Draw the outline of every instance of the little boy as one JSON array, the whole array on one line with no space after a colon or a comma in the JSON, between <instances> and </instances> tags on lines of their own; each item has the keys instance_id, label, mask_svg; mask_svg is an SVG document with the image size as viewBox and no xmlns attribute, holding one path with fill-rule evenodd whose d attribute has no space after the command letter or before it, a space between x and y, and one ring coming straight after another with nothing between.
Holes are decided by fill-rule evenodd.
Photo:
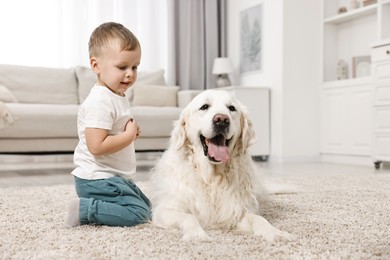
<instances>
[{"instance_id":1,"label":"little boy","mask_svg":"<svg viewBox=\"0 0 390 260\"><path fill-rule=\"evenodd\" d=\"M113 226L132 226L147 222L151 219L150 201L130 179L131 175L135 173L136 169L134 142L140 133L139 127L132 118L129 101L125 94L126 90L134 84L137 78L137 71L141 58L141 49L138 39L126 28L121 24L109 22L101 25L95 29L90 38L89 45L90 66L97 76L97 82L79 109L77 122L79 141L74 153L74 161L76 168L71 172L75 177L75 187L79 198L70 203L66 225L70 227L92 223Z\"/></svg>"}]
</instances>

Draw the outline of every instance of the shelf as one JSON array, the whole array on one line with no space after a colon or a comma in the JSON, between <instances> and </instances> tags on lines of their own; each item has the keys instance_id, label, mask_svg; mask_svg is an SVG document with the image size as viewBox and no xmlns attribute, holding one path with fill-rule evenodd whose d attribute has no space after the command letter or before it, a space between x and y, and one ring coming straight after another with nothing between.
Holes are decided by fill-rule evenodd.
<instances>
[{"instance_id":1,"label":"shelf","mask_svg":"<svg viewBox=\"0 0 390 260\"><path fill-rule=\"evenodd\" d=\"M389 45L390 43L390 39L385 39L387 40L377 41L372 43L371 46L373 48L382 46L387 45Z\"/></svg>"},{"instance_id":2,"label":"shelf","mask_svg":"<svg viewBox=\"0 0 390 260\"><path fill-rule=\"evenodd\" d=\"M322 88L326 89L327 88L331 88L350 87L358 87L356 86L371 84L371 77L363 77L359 78L356 78L343 80L339 80L323 82Z\"/></svg>"},{"instance_id":3,"label":"shelf","mask_svg":"<svg viewBox=\"0 0 390 260\"><path fill-rule=\"evenodd\" d=\"M324 21L325 24L338 24L353 20L362 17L376 13L378 4L371 4L371 5L363 7L358 8L354 10L346 12L347 13L340 14L326 18Z\"/></svg>"}]
</instances>

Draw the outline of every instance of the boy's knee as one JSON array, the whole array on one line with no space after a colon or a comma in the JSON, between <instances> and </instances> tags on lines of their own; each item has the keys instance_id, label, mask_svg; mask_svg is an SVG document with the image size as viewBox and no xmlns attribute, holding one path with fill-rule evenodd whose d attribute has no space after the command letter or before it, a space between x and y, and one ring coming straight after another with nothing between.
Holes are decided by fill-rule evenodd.
<instances>
[{"instance_id":1,"label":"boy's knee","mask_svg":"<svg viewBox=\"0 0 390 260\"><path fill-rule=\"evenodd\" d=\"M147 211L141 212L143 211L138 211L137 213L130 218L126 219L125 222L125 226L135 226L141 224L147 223L151 221L151 211Z\"/></svg>"},{"instance_id":2,"label":"boy's knee","mask_svg":"<svg viewBox=\"0 0 390 260\"><path fill-rule=\"evenodd\" d=\"M151 220L152 216L152 212L150 208L146 208L142 209L142 210L137 213L139 213L139 217L141 221L147 222Z\"/></svg>"}]
</instances>

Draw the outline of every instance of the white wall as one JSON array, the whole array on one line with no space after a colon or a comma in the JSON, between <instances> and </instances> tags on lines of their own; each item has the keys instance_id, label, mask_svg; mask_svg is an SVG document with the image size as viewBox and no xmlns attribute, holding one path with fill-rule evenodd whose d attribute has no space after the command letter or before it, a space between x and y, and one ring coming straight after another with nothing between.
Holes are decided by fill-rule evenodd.
<instances>
[{"instance_id":1,"label":"white wall","mask_svg":"<svg viewBox=\"0 0 390 260\"><path fill-rule=\"evenodd\" d=\"M292 161L315 160L319 159L319 97L320 69L320 9L321 5L319 0L297 0L293 1L273 0L228 0L228 55L234 64L235 72L232 84L250 86L263 86L271 88L271 161ZM258 4L263 4L263 71L240 75L239 71L240 61L240 12Z\"/></svg>"},{"instance_id":2,"label":"white wall","mask_svg":"<svg viewBox=\"0 0 390 260\"><path fill-rule=\"evenodd\" d=\"M320 64L321 58L321 0L300 0L290 1L288 0L284 2L284 54L283 61L284 65L283 82L283 157L289 160L314 159L319 159L320 141L320 102L319 89L321 78L321 68Z\"/></svg>"}]
</instances>

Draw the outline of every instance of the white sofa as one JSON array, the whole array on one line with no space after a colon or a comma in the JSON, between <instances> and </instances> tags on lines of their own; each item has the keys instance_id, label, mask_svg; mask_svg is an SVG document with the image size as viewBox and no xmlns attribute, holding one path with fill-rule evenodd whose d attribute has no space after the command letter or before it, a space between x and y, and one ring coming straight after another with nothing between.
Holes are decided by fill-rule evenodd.
<instances>
[{"instance_id":1,"label":"white sofa","mask_svg":"<svg viewBox=\"0 0 390 260\"><path fill-rule=\"evenodd\" d=\"M49 153L72 152L78 141L76 124L78 107L85 98L96 81L96 77L90 68L78 67L66 69L34 67L8 65L0 65L0 118L0 142L0 153ZM136 151L158 151L166 149L174 121L177 120L182 109L199 91L180 91L178 86L166 86L163 69L153 72L139 72L138 79L135 85L131 87L127 93L133 108L134 117L141 127L141 137L135 141Z\"/></svg>"}]
</instances>

